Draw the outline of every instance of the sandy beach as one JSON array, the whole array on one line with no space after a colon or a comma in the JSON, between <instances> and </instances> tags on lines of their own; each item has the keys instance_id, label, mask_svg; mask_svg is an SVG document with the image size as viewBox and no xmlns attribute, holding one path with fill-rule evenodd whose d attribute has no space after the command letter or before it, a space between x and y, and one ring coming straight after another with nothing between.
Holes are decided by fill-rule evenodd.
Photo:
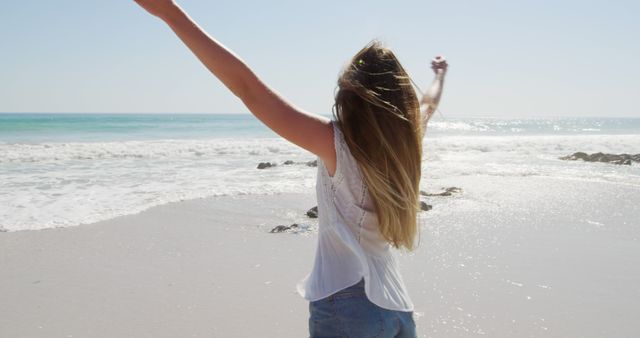
<instances>
[{"instance_id":1,"label":"sandy beach","mask_svg":"<svg viewBox=\"0 0 640 338\"><path fill-rule=\"evenodd\" d=\"M406 243L415 232L413 225L387 221L382 205L400 206L405 192L420 190L417 249L396 252L399 271L412 303L418 338L636 338L640 336L640 123L636 91L640 86L640 1L606 2L572 2L330 1L306 2L138 0L132 1L4 1L0 7L0 225L0 338L309 338L309 304L296 289L314 268L320 220L307 212L317 205L316 194L337 201L369 202L357 179L364 177L379 219L395 243ZM362 274L379 273L382 287L369 290L375 304L408 304L403 291L397 302L384 302L403 289L396 272L380 266L390 257L375 254L382 247L372 241L365 249L370 259ZM352 217L359 205L336 205L350 230L362 225L355 239L362 244L372 238L366 213ZM364 258L356 246L351 256L343 254L353 241L335 244L323 236L321 243L347 263ZM318 260L321 274L335 270L333 255ZM318 292L337 289L319 277ZM333 210L320 200L322 212L335 222ZM333 161L332 139L336 148L335 175L327 180ZM342 132L328 133L330 119ZM395 202L373 192L387 192ZM355 164L344 153L354 154Z\"/></svg>"},{"instance_id":2,"label":"sandy beach","mask_svg":"<svg viewBox=\"0 0 640 338\"><path fill-rule=\"evenodd\" d=\"M304 214L316 202L314 193L206 198L168 204L136 214L84 226L44 230L0 233L0 303L10 306L0 306L0 337L307 337L308 303L295 293L295 283L310 271L315 248L317 222ZM638 228L637 187L631 185L576 181L539 177L495 177L479 175L432 182L430 192L454 185L462 188L462 192L453 196L425 198L434 210L422 213L421 246L414 252L400 254L401 270L415 304L419 337L633 337L640 328L636 320L640 312L640 232ZM304 227L296 233L268 233L275 225L299 223ZM535 185L539 189L520 189L525 179L528 187ZM474 208L468 208L469 201L476 201Z\"/></svg>"}]
</instances>

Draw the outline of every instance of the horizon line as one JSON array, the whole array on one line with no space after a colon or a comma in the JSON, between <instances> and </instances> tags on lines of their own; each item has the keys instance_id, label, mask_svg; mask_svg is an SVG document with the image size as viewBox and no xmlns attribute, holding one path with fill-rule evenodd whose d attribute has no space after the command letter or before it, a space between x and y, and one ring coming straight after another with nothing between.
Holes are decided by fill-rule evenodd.
<instances>
[{"instance_id":1,"label":"horizon line","mask_svg":"<svg viewBox=\"0 0 640 338\"><path fill-rule=\"evenodd\" d=\"M52 111L46 112L42 111L36 112L18 112L0 111L0 115L7 115L12 114L16 115L21 114L49 114L72 115L244 115L254 116L254 114L245 112L237 113L202 112L77 112L58 112ZM640 116L621 116L575 115L542 115L530 116L513 117L498 115L483 115L479 116L467 115L460 115L450 116L450 118L495 118L518 119L554 118L617 118L621 119L625 118L640 119ZM321 114L313 113L317 115L333 117L331 114ZM447 119L441 116L434 116L433 119Z\"/></svg>"}]
</instances>

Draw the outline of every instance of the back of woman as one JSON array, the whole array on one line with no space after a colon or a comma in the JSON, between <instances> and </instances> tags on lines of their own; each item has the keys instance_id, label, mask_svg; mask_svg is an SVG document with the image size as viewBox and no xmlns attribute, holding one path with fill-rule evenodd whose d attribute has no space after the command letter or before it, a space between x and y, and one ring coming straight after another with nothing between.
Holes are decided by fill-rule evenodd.
<instances>
[{"instance_id":1,"label":"back of woman","mask_svg":"<svg viewBox=\"0 0 640 338\"><path fill-rule=\"evenodd\" d=\"M339 333L338 337L394 337L402 331L408 333L399 337L415 337L415 326L411 314L413 306L399 272L395 256L390 244L380 233L374 204L356 160L351 154L338 125L334 121L337 163L334 175L330 177L324 163L318 159L318 177L316 186L318 205L319 225L318 242L313 270L307 277L298 283L298 292L310 302L309 328L311 337L331 337L331 333ZM382 335L385 331L394 335Z\"/></svg>"},{"instance_id":2,"label":"back of woman","mask_svg":"<svg viewBox=\"0 0 640 338\"><path fill-rule=\"evenodd\" d=\"M318 164L317 196L320 221L317 251L313 270L298 286L298 292L310 302L310 333L312 337L324 337L331 331L350 337L415 337L415 324L412 318L413 305L399 271L393 247L413 249L417 231L417 213L419 209L419 187L421 172L422 138L424 134L420 106L410 79L392 52L374 41L361 50L345 68L339 78L333 122L336 159L335 171L332 176L320 158Z\"/></svg>"}]
</instances>

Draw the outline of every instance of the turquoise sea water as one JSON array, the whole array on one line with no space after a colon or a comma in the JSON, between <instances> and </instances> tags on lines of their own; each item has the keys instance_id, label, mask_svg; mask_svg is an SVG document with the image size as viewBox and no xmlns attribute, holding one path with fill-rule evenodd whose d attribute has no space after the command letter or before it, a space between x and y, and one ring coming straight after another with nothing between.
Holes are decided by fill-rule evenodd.
<instances>
[{"instance_id":1,"label":"turquoise sea water","mask_svg":"<svg viewBox=\"0 0 640 338\"><path fill-rule=\"evenodd\" d=\"M80 225L138 212L157 205L187 199L223 195L309 193L314 191L317 169L304 164L317 157L276 135L252 115L138 114L0 114L0 231L32 230ZM640 188L640 166L636 163L630 166L564 161L558 158L576 152L640 153L640 118L501 119L491 118L446 118L438 115L430 122L424 144L422 189L428 189L437 182L461 182L473 176L480 192L490 194L492 187L483 185L483 178L518 178L522 189L536 189L530 176L604 184L613 189L622 186ZM469 196L464 205L469 208L482 207L482 201ZM256 164L268 161L279 165L267 170L258 170ZM288 160L295 161L294 165L283 165Z\"/></svg>"},{"instance_id":2,"label":"turquoise sea water","mask_svg":"<svg viewBox=\"0 0 640 338\"><path fill-rule=\"evenodd\" d=\"M0 142L23 142L28 143L66 141L108 141L164 139L195 139L241 137L276 137L278 136L252 115L248 114L91 114L5 113L0 115ZM640 118L550 118L538 119L534 118L522 119L478 118L445 118L437 115L430 125L429 132L434 134L451 135L534 135L603 134L629 134L640 133Z\"/></svg>"},{"instance_id":3,"label":"turquoise sea water","mask_svg":"<svg viewBox=\"0 0 640 338\"><path fill-rule=\"evenodd\" d=\"M252 115L244 114L141 114L59 114L21 113L19 114L0 114L0 141L11 142L76 141L138 140L153 139L182 139L189 138L193 139L219 137L273 137L277 136Z\"/></svg>"}]
</instances>

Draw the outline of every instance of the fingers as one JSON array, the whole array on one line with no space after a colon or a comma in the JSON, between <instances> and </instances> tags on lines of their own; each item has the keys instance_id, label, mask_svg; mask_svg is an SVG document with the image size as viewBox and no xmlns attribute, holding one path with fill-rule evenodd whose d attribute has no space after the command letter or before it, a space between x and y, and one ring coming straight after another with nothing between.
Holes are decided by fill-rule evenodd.
<instances>
[{"instance_id":1,"label":"fingers","mask_svg":"<svg viewBox=\"0 0 640 338\"><path fill-rule=\"evenodd\" d=\"M437 63L433 62L431 66L432 69L435 70L442 69L446 70L448 68L448 64L445 62Z\"/></svg>"}]
</instances>

